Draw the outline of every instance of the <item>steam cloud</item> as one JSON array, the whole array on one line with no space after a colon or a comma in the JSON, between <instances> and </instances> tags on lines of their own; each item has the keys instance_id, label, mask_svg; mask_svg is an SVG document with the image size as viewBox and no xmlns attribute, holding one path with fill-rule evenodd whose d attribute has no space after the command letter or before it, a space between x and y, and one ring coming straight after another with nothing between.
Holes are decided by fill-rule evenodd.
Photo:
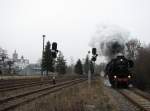
<instances>
[{"instance_id":1,"label":"steam cloud","mask_svg":"<svg viewBox=\"0 0 150 111\"><path fill-rule=\"evenodd\" d=\"M99 25L97 32L96 30L96 34L92 39L90 43L91 48L92 47L96 47L98 51L99 55L105 56L108 61L113 58L116 54L120 53L124 53L125 49L125 45L127 41L129 36L130 36L130 33L124 29L120 28L119 26L109 25L101 25L100 27Z\"/></svg>"}]
</instances>

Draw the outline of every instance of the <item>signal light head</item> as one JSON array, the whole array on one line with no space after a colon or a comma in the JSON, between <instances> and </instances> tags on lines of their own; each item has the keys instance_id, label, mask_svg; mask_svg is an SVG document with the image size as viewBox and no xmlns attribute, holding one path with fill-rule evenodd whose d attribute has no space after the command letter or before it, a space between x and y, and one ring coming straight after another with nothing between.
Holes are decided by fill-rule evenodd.
<instances>
[{"instance_id":1,"label":"signal light head","mask_svg":"<svg viewBox=\"0 0 150 111\"><path fill-rule=\"evenodd\" d=\"M91 60L94 61L96 61L96 57L93 56Z\"/></svg>"},{"instance_id":2,"label":"signal light head","mask_svg":"<svg viewBox=\"0 0 150 111\"><path fill-rule=\"evenodd\" d=\"M97 51L96 48L92 48L92 54L95 55L96 55Z\"/></svg>"},{"instance_id":3,"label":"signal light head","mask_svg":"<svg viewBox=\"0 0 150 111\"><path fill-rule=\"evenodd\" d=\"M57 50L57 44L58 43L54 42L52 44L52 50Z\"/></svg>"}]
</instances>

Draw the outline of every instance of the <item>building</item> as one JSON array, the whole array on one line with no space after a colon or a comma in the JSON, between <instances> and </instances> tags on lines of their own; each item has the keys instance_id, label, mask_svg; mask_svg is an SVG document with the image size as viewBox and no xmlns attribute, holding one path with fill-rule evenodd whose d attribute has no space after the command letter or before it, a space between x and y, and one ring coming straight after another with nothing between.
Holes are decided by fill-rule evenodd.
<instances>
[{"instance_id":1,"label":"building","mask_svg":"<svg viewBox=\"0 0 150 111\"><path fill-rule=\"evenodd\" d=\"M29 75L40 75L41 73L41 65L39 64L30 64L20 72L22 73L20 74Z\"/></svg>"},{"instance_id":2,"label":"building","mask_svg":"<svg viewBox=\"0 0 150 111\"><path fill-rule=\"evenodd\" d=\"M15 50L12 56L13 59L16 63L18 59L18 55L16 51L16 50Z\"/></svg>"},{"instance_id":3,"label":"building","mask_svg":"<svg viewBox=\"0 0 150 111\"><path fill-rule=\"evenodd\" d=\"M15 69L19 70L23 70L25 68L29 65L29 60L24 58L22 55L20 59L18 57L18 53L15 51L17 50L15 50L12 56L12 60L14 61L14 65Z\"/></svg>"}]
</instances>

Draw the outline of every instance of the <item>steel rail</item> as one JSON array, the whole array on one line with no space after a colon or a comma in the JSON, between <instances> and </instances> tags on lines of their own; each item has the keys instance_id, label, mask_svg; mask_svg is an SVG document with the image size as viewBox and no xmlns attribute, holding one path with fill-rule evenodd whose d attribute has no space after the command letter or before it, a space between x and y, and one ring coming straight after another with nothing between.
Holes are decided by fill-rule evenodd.
<instances>
[{"instance_id":1,"label":"steel rail","mask_svg":"<svg viewBox=\"0 0 150 111\"><path fill-rule=\"evenodd\" d=\"M46 79L48 80L38 81L31 81L27 83L22 83L24 84L21 83L9 86L8 88L8 86L4 87L0 87L0 92L4 92L8 91L15 90L23 88L31 87L35 86L40 85L51 83L52 83L52 80L50 80ZM63 80L63 81L68 79L56 79L56 81L60 81L59 82Z\"/></svg>"},{"instance_id":2,"label":"steel rail","mask_svg":"<svg viewBox=\"0 0 150 111\"><path fill-rule=\"evenodd\" d=\"M121 89L123 90L118 90L119 94L120 93L125 97L131 102L139 108L140 110L145 111L150 111L150 100L149 100L146 98L132 91L133 90Z\"/></svg>"},{"instance_id":3,"label":"steel rail","mask_svg":"<svg viewBox=\"0 0 150 111\"><path fill-rule=\"evenodd\" d=\"M21 105L32 101L36 99L45 95L49 95L48 94L56 92L62 89L73 85L84 81L87 79L75 79L77 80L73 80L57 84L56 85L52 85L48 87L39 89L32 91L31 91L17 95L12 97L6 98L2 100L0 100L1 105L0 106L0 111L4 111L8 110L13 109Z\"/></svg>"},{"instance_id":4,"label":"steel rail","mask_svg":"<svg viewBox=\"0 0 150 111\"><path fill-rule=\"evenodd\" d=\"M24 84L18 84L13 86L0 88L0 92L4 92L8 91L15 90L23 88L30 87L38 85L40 85L52 82L52 80L48 80L46 81L42 81L38 82L37 80L37 82L33 82Z\"/></svg>"}]
</instances>

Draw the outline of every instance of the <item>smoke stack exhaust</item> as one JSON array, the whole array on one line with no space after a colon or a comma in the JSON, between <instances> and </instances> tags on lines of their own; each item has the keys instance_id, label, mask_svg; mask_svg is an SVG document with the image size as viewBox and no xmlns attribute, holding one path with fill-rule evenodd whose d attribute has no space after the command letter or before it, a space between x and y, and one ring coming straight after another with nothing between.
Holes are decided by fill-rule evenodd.
<instances>
[{"instance_id":1,"label":"smoke stack exhaust","mask_svg":"<svg viewBox=\"0 0 150 111\"><path fill-rule=\"evenodd\" d=\"M130 33L127 31L117 26L107 25L101 25L98 29L95 36L92 39L90 43L91 48L92 47L96 47L99 53L99 55L105 56L105 57L108 61L116 56L116 54L120 53L124 53L125 51L125 45L127 41L129 36L130 36Z\"/></svg>"}]
</instances>

